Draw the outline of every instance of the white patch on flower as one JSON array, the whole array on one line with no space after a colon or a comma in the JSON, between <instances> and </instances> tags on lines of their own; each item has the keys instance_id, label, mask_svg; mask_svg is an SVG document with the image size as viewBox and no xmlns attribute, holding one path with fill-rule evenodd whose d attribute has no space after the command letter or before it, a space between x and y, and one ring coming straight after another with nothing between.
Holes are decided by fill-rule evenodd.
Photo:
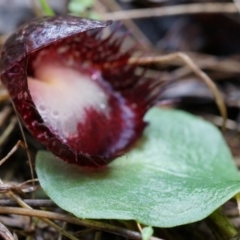
<instances>
[{"instance_id":1,"label":"white patch on flower","mask_svg":"<svg viewBox=\"0 0 240 240\"><path fill-rule=\"evenodd\" d=\"M46 63L42 63L35 69L35 78L28 77L28 86L33 101L39 113L48 127L54 131L62 140L65 140L71 136L77 134L77 126L79 122L84 123L86 116L86 108L93 108L98 111L108 115L109 111L108 102L108 97L100 86L98 86L96 82L87 75L82 74L75 70L58 65Z\"/></svg>"}]
</instances>

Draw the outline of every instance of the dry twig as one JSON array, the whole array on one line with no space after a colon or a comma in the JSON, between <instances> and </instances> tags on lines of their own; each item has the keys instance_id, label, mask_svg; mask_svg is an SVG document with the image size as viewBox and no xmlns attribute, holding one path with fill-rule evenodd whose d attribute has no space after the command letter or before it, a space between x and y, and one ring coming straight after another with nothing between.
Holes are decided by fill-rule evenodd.
<instances>
[{"instance_id":1,"label":"dry twig","mask_svg":"<svg viewBox=\"0 0 240 240\"><path fill-rule=\"evenodd\" d=\"M128 238L132 239L141 240L142 240L141 234L140 233L115 226L101 222L95 221L93 220L79 219L75 217L69 216L65 214L55 213L47 211L31 209L20 208L14 207L1 207L0 210L0 214L14 214L28 216L43 218L47 218L49 219L63 221L74 224L79 225L98 230L108 232ZM152 237L148 240L161 240L161 239L154 237Z\"/></svg>"},{"instance_id":2,"label":"dry twig","mask_svg":"<svg viewBox=\"0 0 240 240\"><path fill-rule=\"evenodd\" d=\"M50 220L45 218L40 217L41 220L45 222L50 226L54 228L61 234L67 237L72 240L78 240L77 238L70 233L65 230ZM23 201L22 200L22 199L11 190L6 193L7 196L17 202L22 208L30 210L34 210L32 208ZM1 180L0 179L0 184L3 184Z\"/></svg>"},{"instance_id":3,"label":"dry twig","mask_svg":"<svg viewBox=\"0 0 240 240\"><path fill-rule=\"evenodd\" d=\"M238 9L234 3L195 3L193 4L185 4L170 6L155 8L150 8L130 10L119 11L110 13L106 13L103 17L104 20L112 20L114 21L128 19L146 18L153 17L160 17L176 15L198 14L205 13L211 14L228 13L238 13Z\"/></svg>"},{"instance_id":4,"label":"dry twig","mask_svg":"<svg viewBox=\"0 0 240 240\"><path fill-rule=\"evenodd\" d=\"M153 56L147 57L133 57L129 59L128 64L136 64L145 65L155 63L168 63L176 59L179 59L188 66L191 70L193 72L208 86L216 100L216 103L223 118L223 125L222 123L223 128L224 128L227 117L227 110L222 96L216 86L214 82L209 78L207 74L206 74L193 62L189 56L185 54L180 52L176 52L176 53L169 54L164 56L160 56L152 57Z\"/></svg>"},{"instance_id":5,"label":"dry twig","mask_svg":"<svg viewBox=\"0 0 240 240\"><path fill-rule=\"evenodd\" d=\"M15 240L13 236L9 230L0 222L0 238L1 236L3 240Z\"/></svg>"},{"instance_id":6,"label":"dry twig","mask_svg":"<svg viewBox=\"0 0 240 240\"><path fill-rule=\"evenodd\" d=\"M25 149L26 149L25 145L24 144L20 139L11 150L4 158L0 160L0 167L15 151L20 147L21 147Z\"/></svg>"},{"instance_id":7,"label":"dry twig","mask_svg":"<svg viewBox=\"0 0 240 240\"><path fill-rule=\"evenodd\" d=\"M145 35L131 19L124 20L123 18L123 22L127 29L131 29L132 34L131 36L140 44L143 49L148 50L152 49L153 48L152 44L148 38ZM117 1L102 0L99 2L103 4L102 5L106 6L107 9L113 12L119 11L120 12L121 12L121 8ZM102 18L105 19L105 15L106 16L111 13L106 12L101 12L102 14Z\"/></svg>"}]
</instances>

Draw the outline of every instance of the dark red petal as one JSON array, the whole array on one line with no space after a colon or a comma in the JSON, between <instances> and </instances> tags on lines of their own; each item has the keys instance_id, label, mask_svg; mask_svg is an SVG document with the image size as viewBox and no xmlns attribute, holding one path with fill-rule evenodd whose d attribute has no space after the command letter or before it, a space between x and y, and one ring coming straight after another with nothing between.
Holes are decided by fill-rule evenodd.
<instances>
[{"instance_id":1,"label":"dark red petal","mask_svg":"<svg viewBox=\"0 0 240 240\"><path fill-rule=\"evenodd\" d=\"M100 166L106 164L115 158L125 153L140 137L146 124L142 119L145 113L155 100L157 95L152 89L155 83L140 75L136 75L136 66L131 66L127 64L130 57L130 51L122 53L120 48L122 44L112 35L103 39L97 31L91 31L109 26L110 22L101 22L67 16L65 17L48 17L37 19L21 28L9 38L3 48L1 60L2 73L0 78L7 87L15 105L26 126L38 140L57 156L68 162L84 166ZM79 76L79 82L75 81ZM50 79L52 74L54 79ZM71 75L70 79L66 78Z\"/></svg>"}]
</instances>

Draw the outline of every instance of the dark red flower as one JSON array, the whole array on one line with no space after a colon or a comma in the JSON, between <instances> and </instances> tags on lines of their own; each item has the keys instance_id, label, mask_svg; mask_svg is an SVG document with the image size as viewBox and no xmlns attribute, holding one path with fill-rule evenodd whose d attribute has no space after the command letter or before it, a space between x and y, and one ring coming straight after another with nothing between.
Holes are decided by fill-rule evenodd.
<instances>
[{"instance_id":1,"label":"dark red flower","mask_svg":"<svg viewBox=\"0 0 240 240\"><path fill-rule=\"evenodd\" d=\"M62 16L58 17L46 17L34 20L23 26L6 41L1 54L2 81L7 87L13 102L18 112L26 126L36 138L58 157L70 163L74 163L83 166L100 166L106 164L132 147L141 135L146 124L143 120L144 115L149 107L155 102L157 94L152 91L155 82L136 73L137 65L129 65L128 61L131 55L131 51L121 52L121 45L123 38L118 38L111 34L105 38L101 36L101 29L108 26L111 22L102 22L69 16Z\"/></svg>"}]
</instances>

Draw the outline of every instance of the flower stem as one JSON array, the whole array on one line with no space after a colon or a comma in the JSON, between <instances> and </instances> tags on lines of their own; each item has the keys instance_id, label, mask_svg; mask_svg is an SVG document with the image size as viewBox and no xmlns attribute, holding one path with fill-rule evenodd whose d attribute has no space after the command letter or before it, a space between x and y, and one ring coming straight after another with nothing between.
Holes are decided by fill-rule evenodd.
<instances>
[{"instance_id":1,"label":"flower stem","mask_svg":"<svg viewBox=\"0 0 240 240\"><path fill-rule=\"evenodd\" d=\"M217 210L211 214L207 219L207 223L211 229L216 238L217 239L221 239L221 240L225 239L229 239L233 237L237 234L237 231L228 219L221 211L222 210Z\"/></svg>"}]
</instances>

